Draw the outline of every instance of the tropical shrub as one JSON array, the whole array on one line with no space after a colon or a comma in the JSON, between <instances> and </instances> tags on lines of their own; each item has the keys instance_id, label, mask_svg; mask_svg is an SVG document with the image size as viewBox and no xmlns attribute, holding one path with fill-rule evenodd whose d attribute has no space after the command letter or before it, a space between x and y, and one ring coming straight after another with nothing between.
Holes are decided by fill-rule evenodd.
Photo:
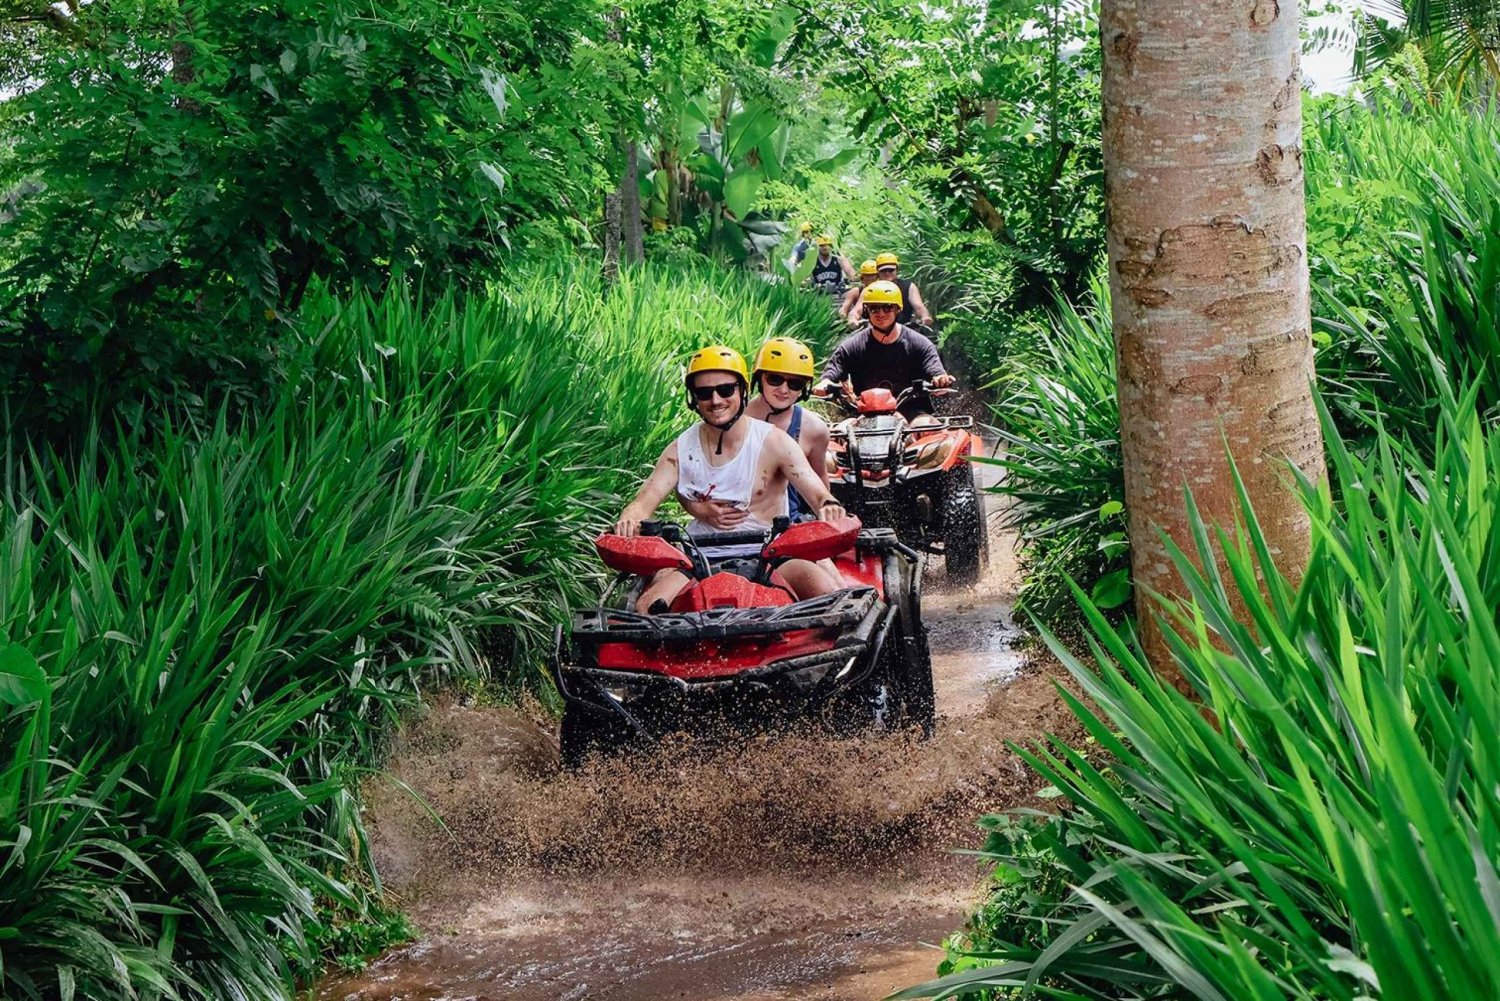
<instances>
[{"instance_id":1,"label":"tropical shrub","mask_svg":"<svg viewBox=\"0 0 1500 1001\"><path fill-rule=\"evenodd\" d=\"M572 216L574 203L590 204L612 144L610 127L630 107L618 83L629 67L581 34L603 26L592 0L481 4L391 0L375 12L365 3L289 0L273 3L188 0L178 3L72 4L58 14L68 30L38 30L34 42L0 71L0 90L14 90L0 115L0 193L7 201L0 245L0 336L6 399L62 420L100 402L136 404L143 395L187 399L227 392L253 396L276 378L284 340L308 289L319 282L340 291L383 284L393 271L437 276L443 283L484 278L505 251L509 229L532 220Z\"/></svg>"},{"instance_id":2,"label":"tropical shrub","mask_svg":"<svg viewBox=\"0 0 1500 1001\"><path fill-rule=\"evenodd\" d=\"M1005 454L998 462L1006 472L995 491L1013 500L1007 509L1007 523L1021 532L1026 576L1019 594L1018 607L1051 623L1072 617L1075 608L1066 581L1075 580L1104 609L1122 608L1131 596L1123 501L1124 489L1109 288L1101 277L1094 281L1090 300L1079 306L1059 298L1051 324L1037 323L1023 350L1010 358L996 388L994 409Z\"/></svg>"},{"instance_id":3,"label":"tropical shrub","mask_svg":"<svg viewBox=\"0 0 1500 1001\"><path fill-rule=\"evenodd\" d=\"M1335 406L1358 419L1380 412L1392 430L1428 444L1437 421L1440 386L1475 385L1485 414L1500 409L1500 373L1496 369L1500 315L1500 221L1495 207L1500 198L1500 111L1469 109L1451 101L1432 107L1417 105L1412 114L1381 113L1406 95L1380 95L1374 110L1340 101L1325 102L1312 119L1309 165L1310 242L1321 329L1328 342L1320 353L1320 376L1332 386Z\"/></svg>"},{"instance_id":4,"label":"tropical shrub","mask_svg":"<svg viewBox=\"0 0 1500 1001\"><path fill-rule=\"evenodd\" d=\"M485 675L510 685L533 683L552 628L597 572L587 544L667 437L683 424L679 363L689 349L711 340L748 346L769 331L815 334L804 322L829 319L825 303L744 275L641 269L603 293L596 278L556 268L534 270L499 294L417 296L398 288L339 299L315 288L306 307L310 335L285 362L286 381L247 419L226 412L162 429L95 424L73 450L58 450L11 427L0 474L0 998L288 998L292 975L315 967L320 949L338 951L401 932L377 913L364 931L340 931L368 899L335 876L368 864L347 779L377 754L390 715L443 677Z\"/></svg>"},{"instance_id":5,"label":"tropical shrub","mask_svg":"<svg viewBox=\"0 0 1500 1001\"><path fill-rule=\"evenodd\" d=\"M1194 552L1171 551L1191 596L1166 610L1166 631L1175 663L1192 691L1186 695L1147 666L1138 646L1080 594L1092 631L1088 662L1048 637L1089 700L1063 695L1097 746L1090 757L1055 740L1025 757L1092 827L1084 850L1062 838L1064 819L1044 842L1070 888L1011 918L1012 926L1038 921L1031 935L973 943L985 964L899 996L952 996L985 988L1044 988L1067 997L1460 998L1500 994L1500 923L1493 903L1500 880L1500 743L1500 530L1500 433L1479 420L1472 391L1461 401L1446 397L1431 461L1383 431L1369 455L1354 453L1322 411L1340 503L1320 484L1301 481L1301 498L1312 520L1314 548L1305 578L1296 586L1279 573L1241 488L1244 521L1233 535L1206 527L1193 508Z\"/></svg>"}]
</instances>

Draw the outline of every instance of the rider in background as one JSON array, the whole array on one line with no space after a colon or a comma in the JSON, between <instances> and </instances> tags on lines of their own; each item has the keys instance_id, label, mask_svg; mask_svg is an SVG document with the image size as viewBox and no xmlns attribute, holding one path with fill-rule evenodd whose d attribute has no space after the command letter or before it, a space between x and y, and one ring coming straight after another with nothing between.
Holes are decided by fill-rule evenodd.
<instances>
[{"instance_id":1,"label":"rider in background","mask_svg":"<svg viewBox=\"0 0 1500 1001\"><path fill-rule=\"evenodd\" d=\"M878 255L876 259L879 280L895 283L902 294L903 304L897 322L904 325L910 325L915 321L930 329L933 323L933 318L922 299L920 291L914 282L899 277L899 258L894 252L885 252Z\"/></svg>"},{"instance_id":2,"label":"rider in background","mask_svg":"<svg viewBox=\"0 0 1500 1001\"><path fill-rule=\"evenodd\" d=\"M877 267L875 259L867 259L860 265L860 285L851 288L846 295L839 309L839 315L849 322L851 326L858 326L863 322L860 301L863 289L877 279Z\"/></svg>"},{"instance_id":3,"label":"rider in background","mask_svg":"<svg viewBox=\"0 0 1500 1001\"><path fill-rule=\"evenodd\" d=\"M801 264L812 245L812 235L813 227L811 222L804 221L799 227L799 237L792 249L788 270L795 270L796 266Z\"/></svg>"},{"instance_id":4,"label":"rider in background","mask_svg":"<svg viewBox=\"0 0 1500 1001\"><path fill-rule=\"evenodd\" d=\"M765 421L784 431L800 446L812 469L828 485L827 449L829 441L829 427L823 419L799 404L808 398L815 379L814 357L811 350L801 342L788 338L776 337L767 340L757 352L752 372L752 387L760 391L746 407L746 416ZM789 513L793 521L816 517L813 508L792 486L789 490Z\"/></svg>"},{"instance_id":5,"label":"rider in background","mask_svg":"<svg viewBox=\"0 0 1500 1001\"><path fill-rule=\"evenodd\" d=\"M832 237L826 233L819 236L817 240L818 253L809 280L815 288L832 296L843 296L845 282L855 279L855 274L852 264L834 251Z\"/></svg>"},{"instance_id":6,"label":"rider in background","mask_svg":"<svg viewBox=\"0 0 1500 1001\"><path fill-rule=\"evenodd\" d=\"M937 348L929 338L896 320L902 306L902 293L896 284L881 280L864 289L863 302L868 324L853 333L839 344L825 365L821 382L814 388L814 395L827 398L836 386L848 379L855 395L872 388L885 387L898 394L917 380L927 380L936 388L945 388L955 383L955 378L946 372ZM909 397L899 410L913 425L929 421L927 400L921 397Z\"/></svg>"}]
</instances>

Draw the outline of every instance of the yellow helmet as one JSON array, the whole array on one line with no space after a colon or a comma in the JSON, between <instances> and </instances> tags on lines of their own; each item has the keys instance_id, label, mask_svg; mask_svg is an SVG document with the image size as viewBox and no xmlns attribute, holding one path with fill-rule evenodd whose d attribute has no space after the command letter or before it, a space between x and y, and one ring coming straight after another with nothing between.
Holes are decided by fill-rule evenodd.
<instances>
[{"instance_id":1,"label":"yellow helmet","mask_svg":"<svg viewBox=\"0 0 1500 1001\"><path fill-rule=\"evenodd\" d=\"M747 389L749 382L749 373L743 356L732 348L721 345L715 345L698 350L690 357L684 375L684 383L690 385L693 376L701 372L722 371L736 374Z\"/></svg>"},{"instance_id":2,"label":"yellow helmet","mask_svg":"<svg viewBox=\"0 0 1500 1001\"><path fill-rule=\"evenodd\" d=\"M755 359L753 374L757 375L763 371L811 379L815 376L813 352L799 341L784 337L769 338L760 348Z\"/></svg>"},{"instance_id":3,"label":"yellow helmet","mask_svg":"<svg viewBox=\"0 0 1500 1001\"><path fill-rule=\"evenodd\" d=\"M885 304L894 305L899 309L904 307L904 300L900 288L893 282L882 280L872 283L863 291L862 305Z\"/></svg>"},{"instance_id":4,"label":"yellow helmet","mask_svg":"<svg viewBox=\"0 0 1500 1001\"><path fill-rule=\"evenodd\" d=\"M813 229L813 225L809 222L802 222L799 227L799 234L805 235L811 233Z\"/></svg>"},{"instance_id":5,"label":"yellow helmet","mask_svg":"<svg viewBox=\"0 0 1500 1001\"><path fill-rule=\"evenodd\" d=\"M832 236L826 233L819 235L816 242L818 246L831 246L833 242Z\"/></svg>"},{"instance_id":6,"label":"yellow helmet","mask_svg":"<svg viewBox=\"0 0 1500 1001\"><path fill-rule=\"evenodd\" d=\"M860 275L873 275L877 273L877 264L875 260L870 259L862 262L860 269Z\"/></svg>"},{"instance_id":7,"label":"yellow helmet","mask_svg":"<svg viewBox=\"0 0 1500 1001\"><path fill-rule=\"evenodd\" d=\"M876 257L875 261L877 268L882 268L890 266L899 266L899 259L897 255L891 252L883 252Z\"/></svg>"}]
</instances>

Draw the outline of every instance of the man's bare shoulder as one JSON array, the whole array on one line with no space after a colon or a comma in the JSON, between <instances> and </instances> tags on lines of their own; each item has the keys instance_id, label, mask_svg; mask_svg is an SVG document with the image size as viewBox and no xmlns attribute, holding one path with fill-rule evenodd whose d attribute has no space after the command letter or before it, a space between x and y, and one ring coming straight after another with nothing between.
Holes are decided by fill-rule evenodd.
<instances>
[{"instance_id":1,"label":"man's bare shoulder","mask_svg":"<svg viewBox=\"0 0 1500 1001\"><path fill-rule=\"evenodd\" d=\"M795 442L786 431L766 421L769 428L766 440L766 446L774 450L779 454L785 454L796 449Z\"/></svg>"},{"instance_id":2,"label":"man's bare shoulder","mask_svg":"<svg viewBox=\"0 0 1500 1001\"><path fill-rule=\"evenodd\" d=\"M826 440L830 429L825 419L814 411L803 407L803 435L820 436Z\"/></svg>"}]
</instances>

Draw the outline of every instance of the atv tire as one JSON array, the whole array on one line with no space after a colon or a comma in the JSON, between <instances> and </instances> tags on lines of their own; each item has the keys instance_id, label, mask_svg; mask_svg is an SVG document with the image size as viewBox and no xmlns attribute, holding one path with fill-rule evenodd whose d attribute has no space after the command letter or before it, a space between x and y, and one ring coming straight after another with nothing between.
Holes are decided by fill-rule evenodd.
<instances>
[{"instance_id":1,"label":"atv tire","mask_svg":"<svg viewBox=\"0 0 1500 1001\"><path fill-rule=\"evenodd\" d=\"M973 587L979 580L987 555L986 523L982 496L977 488L972 464L965 462L949 471L944 500L944 555L947 580L964 587Z\"/></svg>"},{"instance_id":2,"label":"atv tire","mask_svg":"<svg viewBox=\"0 0 1500 1001\"><path fill-rule=\"evenodd\" d=\"M919 728L924 739L932 737L935 727L936 713L934 680L926 627L918 623L915 636L902 635L898 669L902 722Z\"/></svg>"},{"instance_id":3,"label":"atv tire","mask_svg":"<svg viewBox=\"0 0 1500 1001\"><path fill-rule=\"evenodd\" d=\"M577 770L591 756L611 757L624 751L630 744L629 734L621 723L602 712L591 711L569 703L565 705L560 727L560 753L562 765L569 770Z\"/></svg>"},{"instance_id":4,"label":"atv tire","mask_svg":"<svg viewBox=\"0 0 1500 1001\"><path fill-rule=\"evenodd\" d=\"M922 621L920 603L920 582L915 576L921 572L919 568L904 580L897 596L899 615L899 635L891 638L895 643L894 671L901 696L902 723L919 727L924 739L933 736L936 718L935 691L927 628Z\"/></svg>"}]
</instances>

